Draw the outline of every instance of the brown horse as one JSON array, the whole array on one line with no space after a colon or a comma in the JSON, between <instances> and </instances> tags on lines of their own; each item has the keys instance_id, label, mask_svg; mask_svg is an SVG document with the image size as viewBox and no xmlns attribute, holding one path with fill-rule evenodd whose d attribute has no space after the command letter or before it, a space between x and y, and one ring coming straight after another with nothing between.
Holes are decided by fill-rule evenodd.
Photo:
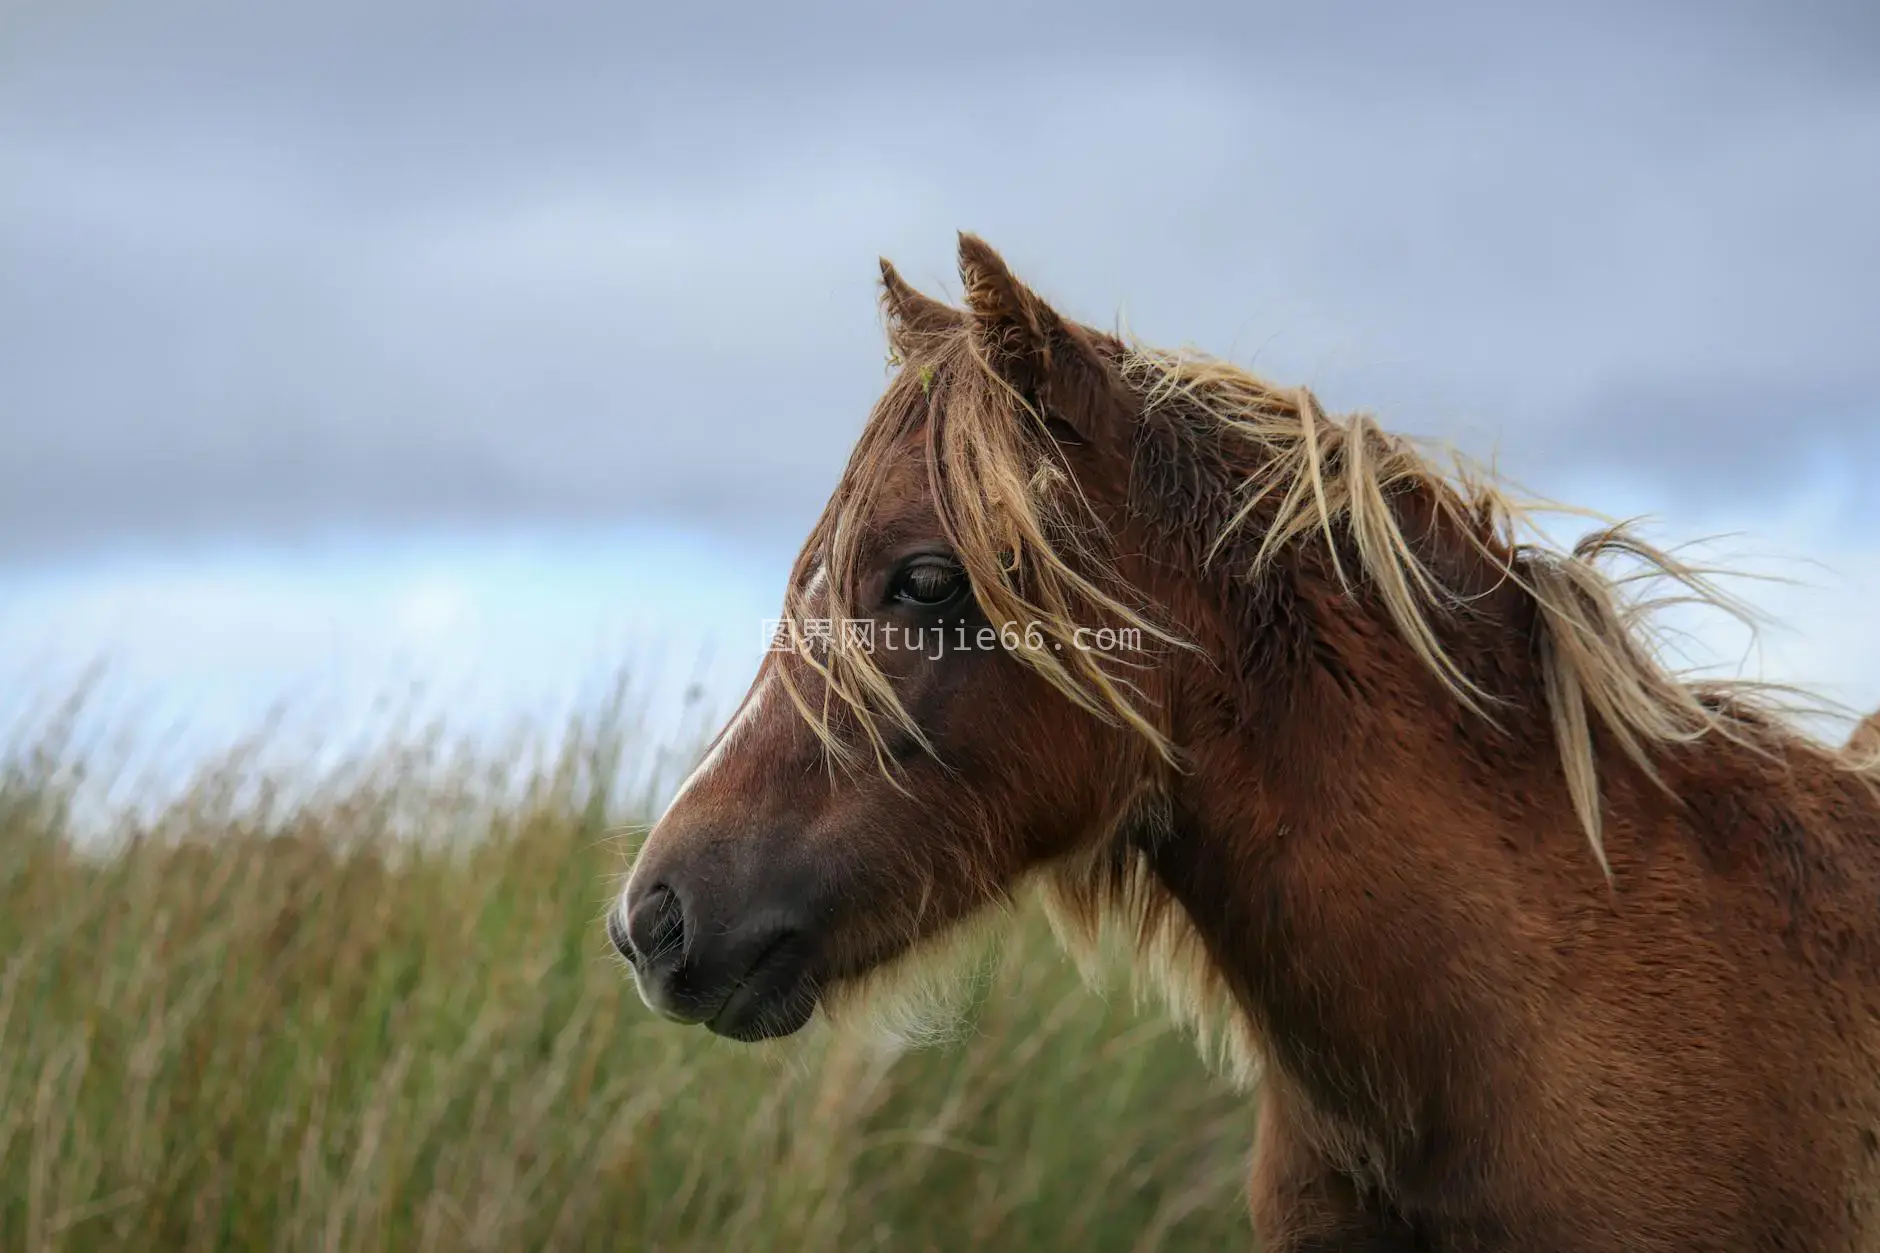
<instances>
[{"instance_id":1,"label":"brown horse","mask_svg":"<svg viewBox=\"0 0 1880 1253\"><path fill-rule=\"evenodd\" d=\"M1250 1206L1262 1247L1277 1250L1880 1249L1880 778L1850 750L1807 739L1763 689L1689 683L1659 662L1637 576L1664 576L1721 605L1701 575L1615 526L1562 551L1520 535L1532 516L1486 476L1221 362L1135 346L1057 314L974 236L960 237L963 310L920 296L882 264L894 373L789 580L782 631L738 711L651 833L608 928L652 1008L740 1041L791 1034L822 1008L839 1016L1032 884L1073 952L1120 926L1183 1018L1218 1031L1238 1074L1263 1088Z\"/></svg>"}]
</instances>

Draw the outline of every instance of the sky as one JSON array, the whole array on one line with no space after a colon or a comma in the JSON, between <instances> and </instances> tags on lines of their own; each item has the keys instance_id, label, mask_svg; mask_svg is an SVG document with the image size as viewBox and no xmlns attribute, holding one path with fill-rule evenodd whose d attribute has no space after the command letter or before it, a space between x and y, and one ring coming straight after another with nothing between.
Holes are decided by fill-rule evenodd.
<instances>
[{"instance_id":1,"label":"sky","mask_svg":"<svg viewBox=\"0 0 1880 1253\"><path fill-rule=\"evenodd\" d=\"M1726 667L1811 685L1857 708L1880 706L1880 352L1880 10L1869 4L1312 5L1255 3L571 4L13 0L0 7L0 708L21 719L97 661L106 664L93 730L187 755L233 739L282 702L311 722L353 726L414 682L465 728L559 715L624 667L663 710L694 684L728 702L747 682L794 552L884 381L875 258L940 296L956 296L955 232L973 229L1072 317L1223 354L1403 430L1455 439L1541 492L1617 514L1648 513L1661 540L1731 532L1729 554L1808 584L1737 589L1782 622L1754 656L1729 632L1702 636Z\"/></svg>"}]
</instances>

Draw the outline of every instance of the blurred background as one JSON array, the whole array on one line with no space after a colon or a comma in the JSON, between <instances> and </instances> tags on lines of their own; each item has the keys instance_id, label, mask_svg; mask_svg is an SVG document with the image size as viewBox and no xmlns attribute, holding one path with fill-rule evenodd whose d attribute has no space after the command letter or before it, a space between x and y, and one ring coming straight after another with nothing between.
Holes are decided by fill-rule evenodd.
<instances>
[{"instance_id":1,"label":"blurred background","mask_svg":"<svg viewBox=\"0 0 1880 1253\"><path fill-rule=\"evenodd\" d=\"M1871 5L1131 4L767 5L10 2L0 23L0 694L61 692L98 664L90 733L154 718L171 764L224 747L272 709L319 736L359 723L388 692L446 711L464 728L557 716L623 667L649 707L675 718L688 690L720 712L749 680L791 556L884 380L874 261L884 253L935 294L956 295L954 231L977 230L1062 308L1086 320L1226 354L1402 429L1454 438L1543 492L1611 512L1652 514L1665 541L1728 531L1734 552L1808 584L1738 588L1784 623L1755 656L1735 637L1709 639L1722 666L1807 682L1861 709L1879 704L1880 456L1880 17Z\"/></svg>"},{"instance_id":2,"label":"blurred background","mask_svg":"<svg viewBox=\"0 0 1880 1253\"><path fill-rule=\"evenodd\" d=\"M416 1249L1215 1251L1247 1242L1242 1190L1257 1098L1227 1090L1155 1011L1087 992L1029 911L977 977L954 1045L915 1054L819 1036L755 1054L649 1018L600 930L633 839L754 671L792 557L885 380L875 259L955 298L955 231L975 230L1069 315L1225 355L1401 430L1452 439L1541 493L1617 515L1650 514L1662 544L1726 535L1697 555L1788 580L1731 587L1779 623L1757 647L1728 624L1693 620L1681 661L1804 685L1861 712L1880 703L1880 7L1845 3L1125 3L775 4L0 0L0 1249Z\"/></svg>"}]
</instances>

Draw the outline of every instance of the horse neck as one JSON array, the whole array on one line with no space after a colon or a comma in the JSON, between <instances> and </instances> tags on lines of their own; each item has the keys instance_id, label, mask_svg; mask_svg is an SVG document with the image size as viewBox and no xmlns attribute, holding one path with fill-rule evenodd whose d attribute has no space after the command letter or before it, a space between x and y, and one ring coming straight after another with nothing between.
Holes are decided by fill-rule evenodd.
<instances>
[{"instance_id":1,"label":"horse neck","mask_svg":"<svg viewBox=\"0 0 1880 1253\"><path fill-rule=\"evenodd\" d=\"M1177 742L1189 756L1189 769L1171 786L1172 834L1145 851L1155 875L1185 909L1274 1061L1327 1103L1367 1120L1405 1117L1403 1107L1506 1007L1472 1003L1461 993L1431 1005L1429 973L1471 963L1483 974L1514 960L1481 920L1507 917L1519 905L1501 859L1505 842L1540 838L1583 854L1541 705L1541 683L1526 646L1532 611L1516 594L1489 593L1468 628L1438 628L1457 662L1510 702L1498 729L1461 705L1402 638L1381 603L1343 588L1323 552L1307 546L1253 582L1164 562L1160 599L1176 606L1214 661L1179 665L1171 698Z\"/></svg>"}]
</instances>

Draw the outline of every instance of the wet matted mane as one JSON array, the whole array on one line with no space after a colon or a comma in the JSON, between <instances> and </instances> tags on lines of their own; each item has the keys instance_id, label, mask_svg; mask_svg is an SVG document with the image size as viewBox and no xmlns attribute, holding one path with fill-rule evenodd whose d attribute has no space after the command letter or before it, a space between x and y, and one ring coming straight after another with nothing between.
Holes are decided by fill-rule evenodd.
<instances>
[{"instance_id":1,"label":"wet matted mane","mask_svg":"<svg viewBox=\"0 0 1880 1253\"><path fill-rule=\"evenodd\" d=\"M1185 499L1139 501L1138 508L1206 536L1202 565L1233 562L1250 581L1266 575L1290 544L1323 540L1341 583L1368 582L1421 662L1474 714L1494 722L1498 703L1446 651L1438 627L1470 612L1471 596L1445 584L1406 533L1394 502L1414 494L1430 504L1493 579L1521 589L1535 607L1549 715L1575 808L1594 855L1605 869L1592 725L1598 720L1646 775L1657 778L1654 750L1714 736L1761 749L1801 734L1790 717L1797 692L1781 684L1687 679L1662 661L1656 614L1672 603L1712 608L1753 626L1753 612L1715 585L1717 570L1686 563L1611 519L1566 550L1550 542L1536 520L1544 513L1597 514L1518 494L1506 480L1452 448L1383 431L1368 415L1328 416L1307 388L1277 386L1236 365L1203 354L1117 344L1112 363L1133 390L1138 413L1137 465L1153 451L1158 430L1202 446L1208 459L1228 470L1231 509ZM1040 626L1010 650L1082 708L1135 729L1173 766L1180 760L1128 675L1145 660L1072 644L1081 627L1128 626L1169 648L1190 644L1116 573L1108 538L1057 455L1044 419L999 373L966 325L894 335L896 373L868 421L830 503L802 549L786 598L787 621L808 617L811 582L830 599L823 617L855 614L856 520L872 514L892 449L911 434L924 432L929 489L988 620ZM838 759L853 755L831 728L831 699L843 705L880 752L882 721L925 742L868 650L827 649L799 633L791 642L825 682L822 708L797 702ZM1845 750L1824 749L1850 770L1873 769L1851 745ZM1634 594L1655 581L1673 584L1673 594L1648 599ZM1600 566L1616 556L1634 567L1616 576Z\"/></svg>"}]
</instances>

